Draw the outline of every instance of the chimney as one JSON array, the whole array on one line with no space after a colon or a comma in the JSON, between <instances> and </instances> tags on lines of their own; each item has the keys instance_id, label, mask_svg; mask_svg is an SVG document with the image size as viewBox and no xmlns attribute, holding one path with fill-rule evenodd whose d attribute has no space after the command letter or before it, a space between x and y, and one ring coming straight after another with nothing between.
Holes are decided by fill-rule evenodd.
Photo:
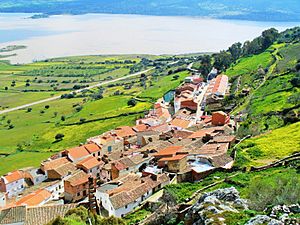
<instances>
[{"instance_id":1,"label":"chimney","mask_svg":"<svg viewBox=\"0 0 300 225\"><path fill-rule=\"evenodd\" d=\"M151 178L153 181L157 181L157 175L155 174L151 174Z\"/></svg>"}]
</instances>

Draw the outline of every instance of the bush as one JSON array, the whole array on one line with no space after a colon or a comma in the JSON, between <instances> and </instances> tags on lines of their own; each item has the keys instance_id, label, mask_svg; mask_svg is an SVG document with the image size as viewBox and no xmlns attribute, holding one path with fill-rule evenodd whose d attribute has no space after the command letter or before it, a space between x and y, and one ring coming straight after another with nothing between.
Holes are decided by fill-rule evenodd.
<instances>
[{"instance_id":1,"label":"bush","mask_svg":"<svg viewBox=\"0 0 300 225\"><path fill-rule=\"evenodd\" d=\"M78 113L79 112L83 109L83 106L82 106L78 105L80 106L75 107L75 109Z\"/></svg>"},{"instance_id":2,"label":"bush","mask_svg":"<svg viewBox=\"0 0 300 225\"><path fill-rule=\"evenodd\" d=\"M65 135L60 133L59 133L57 134L56 134L55 138L58 142L59 141L63 139Z\"/></svg>"},{"instance_id":3,"label":"bush","mask_svg":"<svg viewBox=\"0 0 300 225\"><path fill-rule=\"evenodd\" d=\"M138 102L134 99L130 99L127 103L128 106L134 107L137 103Z\"/></svg>"},{"instance_id":4,"label":"bush","mask_svg":"<svg viewBox=\"0 0 300 225\"><path fill-rule=\"evenodd\" d=\"M49 109L50 107L51 106L47 105L46 104L45 109Z\"/></svg>"},{"instance_id":5,"label":"bush","mask_svg":"<svg viewBox=\"0 0 300 225\"><path fill-rule=\"evenodd\" d=\"M263 178L251 183L249 189L248 193L248 197L250 200L250 204L253 209L261 211L265 209L276 205L291 204L297 204L300 200L300 179L299 175L295 172L291 172L289 175L285 174L278 174L271 180L267 178Z\"/></svg>"},{"instance_id":6,"label":"bush","mask_svg":"<svg viewBox=\"0 0 300 225\"><path fill-rule=\"evenodd\" d=\"M296 71L300 71L300 63L297 63L295 67Z\"/></svg>"}]
</instances>

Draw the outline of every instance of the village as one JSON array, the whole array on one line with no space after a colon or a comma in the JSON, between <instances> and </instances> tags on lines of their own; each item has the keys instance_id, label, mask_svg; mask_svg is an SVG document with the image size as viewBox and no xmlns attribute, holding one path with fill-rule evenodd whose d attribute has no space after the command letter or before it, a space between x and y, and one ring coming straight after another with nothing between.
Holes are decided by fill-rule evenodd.
<instances>
[{"instance_id":1,"label":"village","mask_svg":"<svg viewBox=\"0 0 300 225\"><path fill-rule=\"evenodd\" d=\"M234 154L230 154L229 151L237 141L234 134L238 125L237 120L223 111L213 110L209 114L205 109L209 106L216 108L228 93L230 86L227 76L212 70L206 83L197 73L185 78L181 85L157 101L145 117L136 120L136 125L132 127L128 126L119 127L97 136L88 138L84 144L61 151L40 164L40 168L26 168L10 172L0 178L0 207L5 224L45 224L58 216L62 216L70 209L82 205L103 216L113 216L122 218L151 197L165 186L175 182L199 182L215 170L232 168L234 161Z\"/></svg>"}]
</instances>

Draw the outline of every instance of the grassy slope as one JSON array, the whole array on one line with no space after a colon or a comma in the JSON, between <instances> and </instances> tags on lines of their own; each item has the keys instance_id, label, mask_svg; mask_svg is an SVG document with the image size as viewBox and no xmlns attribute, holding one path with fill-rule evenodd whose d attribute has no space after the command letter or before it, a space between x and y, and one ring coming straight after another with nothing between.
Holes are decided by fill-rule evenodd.
<instances>
[{"instance_id":1,"label":"grassy slope","mask_svg":"<svg viewBox=\"0 0 300 225\"><path fill-rule=\"evenodd\" d=\"M267 133L245 141L238 148L238 152L237 165L241 166L262 165L272 162L299 151L300 147L300 122L299 122L277 129L276 129Z\"/></svg>"},{"instance_id":2,"label":"grassy slope","mask_svg":"<svg viewBox=\"0 0 300 225\"><path fill-rule=\"evenodd\" d=\"M235 182L222 182L211 188L204 191L207 192L221 188L224 188L233 186L237 188L240 192L242 198L247 198L249 194L249 184L257 182L255 181L266 179L266 178L270 181L270 185L276 184L276 180L272 179L279 174L284 174L287 176L294 176L297 174L296 169L281 167L269 169L259 172L243 172L234 173L237 175L228 179ZM191 197L196 191L209 185L216 182L220 181L225 178L234 174L230 174L222 172L216 172L203 179L201 182L190 184L192 183L186 183L172 184L165 187L166 190L174 196L178 203L182 203L186 199Z\"/></svg>"}]
</instances>

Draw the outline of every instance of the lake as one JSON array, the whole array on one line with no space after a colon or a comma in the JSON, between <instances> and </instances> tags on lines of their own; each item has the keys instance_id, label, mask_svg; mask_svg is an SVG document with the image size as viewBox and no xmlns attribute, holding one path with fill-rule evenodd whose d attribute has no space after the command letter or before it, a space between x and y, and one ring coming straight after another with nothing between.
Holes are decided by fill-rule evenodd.
<instances>
[{"instance_id":1,"label":"lake","mask_svg":"<svg viewBox=\"0 0 300 225\"><path fill-rule=\"evenodd\" d=\"M217 20L194 17L182 17L130 15L95 14L77 15L67 15L51 16L50 18L36 19L28 19L33 14L0 14L0 47L11 45L27 45L26 49L16 51L17 55L9 58L12 63L27 63L36 60L41 60L49 58L75 55L116 54L173 54L207 52L212 52L227 48L231 44L238 41L244 41L256 37L264 30L270 27L274 27L280 30L299 25L299 23L272 23L228 20Z\"/></svg>"}]
</instances>

